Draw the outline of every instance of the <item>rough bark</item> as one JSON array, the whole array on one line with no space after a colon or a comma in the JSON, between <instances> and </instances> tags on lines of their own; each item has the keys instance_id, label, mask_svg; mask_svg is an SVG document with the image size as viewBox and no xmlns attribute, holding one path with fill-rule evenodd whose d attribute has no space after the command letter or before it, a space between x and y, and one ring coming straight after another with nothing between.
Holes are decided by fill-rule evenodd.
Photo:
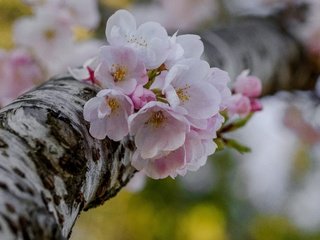
<instances>
[{"instance_id":1,"label":"rough bark","mask_svg":"<svg viewBox=\"0 0 320 240\"><path fill-rule=\"evenodd\" d=\"M92 86L74 80L67 76L52 80L19 98L8 106L0 110L0 239L61 239L68 238L75 220L82 210L87 210L100 204L116 194L128 181L135 172L129 162L135 145L128 138L121 142L116 143L109 140L99 141L92 138L88 132L88 123L84 121L82 114L83 105L87 100L95 95L98 89ZM206 54L212 65L224 68L234 76L245 68L250 68L256 74L262 78L265 84L265 93L276 90L300 87L309 87L314 73L308 62L300 45L290 36L272 23L258 20L251 20L242 22L210 32L203 33L203 38L206 44Z\"/></svg>"},{"instance_id":2,"label":"rough bark","mask_svg":"<svg viewBox=\"0 0 320 240\"><path fill-rule=\"evenodd\" d=\"M62 239L68 237L75 221L80 212L103 203L107 199L115 195L134 173L134 169L128 165L134 145L127 139L118 144L109 140L101 141L93 139L88 132L88 125L82 117L82 109L85 102L96 94L96 89L89 85L83 84L69 77L51 81L18 99L12 104L2 109L0 113L0 239Z\"/></svg>"}]
</instances>

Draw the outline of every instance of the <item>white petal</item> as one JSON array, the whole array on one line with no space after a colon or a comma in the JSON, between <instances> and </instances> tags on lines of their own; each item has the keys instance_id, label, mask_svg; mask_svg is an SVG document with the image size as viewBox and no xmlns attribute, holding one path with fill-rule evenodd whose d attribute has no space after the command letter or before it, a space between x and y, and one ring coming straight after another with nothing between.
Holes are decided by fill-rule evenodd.
<instances>
[{"instance_id":1,"label":"white petal","mask_svg":"<svg viewBox=\"0 0 320 240\"><path fill-rule=\"evenodd\" d=\"M175 89L171 86L173 85L169 85L166 89L165 91L165 95L168 102L169 102L170 106L174 108L178 106L180 104L180 100L177 94Z\"/></svg>"},{"instance_id":2,"label":"white petal","mask_svg":"<svg viewBox=\"0 0 320 240\"><path fill-rule=\"evenodd\" d=\"M99 119L94 121L93 120L90 124L90 128L89 131L92 137L93 137L97 139L101 140L105 138L107 134L106 129L106 123L107 125L106 119Z\"/></svg>"},{"instance_id":3,"label":"white petal","mask_svg":"<svg viewBox=\"0 0 320 240\"><path fill-rule=\"evenodd\" d=\"M107 124L106 128L107 136L111 139L115 141L119 141L123 139L127 134L128 136L129 131L127 118L127 114L125 114L122 108L119 112L115 113L111 113L107 119Z\"/></svg>"},{"instance_id":4,"label":"white petal","mask_svg":"<svg viewBox=\"0 0 320 240\"><path fill-rule=\"evenodd\" d=\"M78 80L85 80L89 78L90 76L88 70L83 68L70 68L69 66L68 70L69 72L72 76L73 77Z\"/></svg>"},{"instance_id":5,"label":"white petal","mask_svg":"<svg viewBox=\"0 0 320 240\"><path fill-rule=\"evenodd\" d=\"M142 170L147 164L148 163L148 159L145 159L141 158L141 156L139 150L136 150L133 155L132 158L132 163L131 161L132 166L138 170Z\"/></svg>"},{"instance_id":6,"label":"white petal","mask_svg":"<svg viewBox=\"0 0 320 240\"><path fill-rule=\"evenodd\" d=\"M84 113L84 118L86 121L90 121L98 118L97 114L97 110L101 102L101 99L97 97L95 97L91 99L84 105L83 115Z\"/></svg>"},{"instance_id":7,"label":"white petal","mask_svg":"<svg viewBox=\"0 0 320 240\"><path fill-rule=\"evenodd\" d=\"M164 89L165 89L173 82L177 82L180 76L182 76L185 71L188 71L189 67L188 65L180 64L176 64L169 70L165 78L165 82L163 88Z\"/></svg>"},{"instance_id":8,"label":"white petal","mask_svg":"<svg viewBox=\"0 0 320 240\"><path fill-rule=\"evenodd\" d=\"M117 89L123 92L124 94L129 95L134 91L137 85L137 83L136 79L132 78L130 79L126 79L122 81L120 81L117 83L116 84L116 89Z\"/></svg>"},{"instance_id":9,"label":"white petal","mask_svg":"<svg viewBox=\"0 0 320 240\"><path fill-rule=\"evenodd\" d=\"M177 37L177 43L179 43L182 47L184 51L184 57L187 58L200 58L204 50L204 46L201 40L200 36L191 34L187 34L185 35L181 35Z\"/></svg>"},{"instance_id":10,"label":"white petal","mask_svg":"<svg viewBox=\"0 0 320 240\"><path fill-rule=\"evenodd\" d=\"M190 117L198 119L207 119L218 113L220 106L221 100L221 96L219 92L212 86L208 84L203 84L193 85L188 89L186 94L188 95L189 99L180 105L186 108Z\"/></svg>"},{"instance_id":11,"label":"white petal","mask_svg":"<svg viewBox=\"0 0 320 240\"><path fill-rule=\"evenodd\" d=\"M126 10L119 10L116 12L108 19L105 34L106 32L107 41L111 44L117 44L117 42L116 42L118 39L114 37L118 37L121 39L125 39L127 35L131 33L136 31L136 21L132 14Z\"/></svg>"},{"instance_id":12,"label":"white petal","mask_svg":"<svg viewBox=\"0 0 320 240\"><path fill-rule=\"evenodd\" d=\"M137 36L140 37L140 36L145 40L148 42L153 39L156 38L160 39L169 43L169 40L167 32L165 28L158 23L154 22L147 22L145 23L140 25L138 29L137 30Z\"/></svg>"}]
</instances>

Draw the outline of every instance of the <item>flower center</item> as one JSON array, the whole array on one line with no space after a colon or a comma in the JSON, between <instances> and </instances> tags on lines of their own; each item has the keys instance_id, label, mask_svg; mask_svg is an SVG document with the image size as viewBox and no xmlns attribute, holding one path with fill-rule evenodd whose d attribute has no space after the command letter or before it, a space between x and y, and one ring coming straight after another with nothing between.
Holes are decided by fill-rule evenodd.
<instances>
[{"instance_id":1,"label":"flower center","mask_svg":"<svg viewBox=\"0 0 320 240\"><path fill-rule=\"evenodd\" d=\"M187 85L183 88L178 88L180 89L176 90L176 92L181 102L183 103L189 100L190 96L189 96L187 91L190 87L191 86Z\"/></svg>"},{"instance_id":2,"label":"flower center","mask_svg":"<svg viewBox=\"0 0 320 240\"><path fill-rule=\"evenodd\" d=\"M149 119L149 120L145 123L150 124L157 128L160 127L167 118L164 115L162 111L156 111L158 112L153 112L152 116Z\"/></svg>"},{"instance_id":3,"label":"flower center","mask_svg":"<svg viewBox=\"0 0 320 240\"><path fill-rule=\"evenodd\" d=\"M44 33L44 35L46 39L46 40L50 41L54 39L56 36L56 31L52 29L47 29Z\"/></svg>"},{"instance_id":4,"label":"flower center","mask_svg":"<svg viewBox=\"0 0 320 240\"><path fill-rule=\"evenodd\" d=\"M108 98L107 100L106 98L106 103L108 104L111 109L111 112L113 112L117 110L120 106L117 100L113 98Z\"/></svg>"},{"instance_id":5,"label":"flower center","mask_svg":"<svg viewBox=\"0 0 320 240\"><path fill-rule=\"evenodd\" d=\"M145 39L141 36L140 37L136 36L133 34L131 35L126 35L127 42L130 43L137 45L135 46L143 47L147 47L148 45L148 44Z\"/></svg>"},{"instance_id":6,"label":"flower center","mask_svg":"<svg viewBox=\"0 0 320 240\"><path fill-rule=\"evenodd\" d=\"M127 68L123 66L116 65L112 65L112 68L115 69L112 73L111 75L113 76L115 82L123 81L125 78L127 74Z\"/></svg>"}]
</instances>

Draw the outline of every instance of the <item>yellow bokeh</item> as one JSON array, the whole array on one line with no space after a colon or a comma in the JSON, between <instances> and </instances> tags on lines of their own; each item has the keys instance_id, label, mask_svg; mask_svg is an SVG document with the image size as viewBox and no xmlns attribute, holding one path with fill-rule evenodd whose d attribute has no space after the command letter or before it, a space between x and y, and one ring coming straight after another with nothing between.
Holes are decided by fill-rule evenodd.
<instances>
[{"instance_id":1,"label":"yellow bokeh","mask_svg":"<svg viewBox=\"0 0 320 240\"><path fill-rule=\"evenodd\" d=\"M223 214L221 211L212 205L206 204L200 204L202 205L197 205L189 210L182 218L178 230L177 235L178 235L177 239L180 240L227 240L225 229L226 229L226 225Z\"/></svg>"},{"instance_id":2,"label":"yellow bokeh","mask_svg":"<svg viewBox=\"0 0 320 240\"><path fill-rule=\"evenodd\" d=\"M130 5L132 1L133 0L100 0L102 4L103 4L108 7L113 8L125 8L129 6L130 6Z\"/></svg>"},{"instance_id":3,"label":"yellow bokeh","mask_svg":"<svg viewBox=\"0 0 320 240\"><path fill-rule=\"evenodd\" d=\"M14 21L18 19L22 16L27 15L31 13L31 9L27 6L23 4L21 0L0 0L0 48L3 48L8 49L13 47L12 34L12 28Z\"/></svg>"}]
</instances>

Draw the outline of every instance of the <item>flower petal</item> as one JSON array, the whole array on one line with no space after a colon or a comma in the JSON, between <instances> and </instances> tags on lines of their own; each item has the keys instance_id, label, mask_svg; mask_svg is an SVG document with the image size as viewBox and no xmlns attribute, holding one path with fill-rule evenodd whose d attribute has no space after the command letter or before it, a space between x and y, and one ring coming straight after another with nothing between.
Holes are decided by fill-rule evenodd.
<instances>
[{"instance_id":1,"label":"flower petal","mask_svg":"<svg viewBox=\"0 0 320 240\"><path fill-rule=\"evenodd\" d=\"M203 53L204 49L204 46L201 40L200 36L192 34L184 34L186 35L181 35L177 37L177 43L181 45L184 51L184 58L200 58Z\"/></svg>"},{"instance_id":2,"label":"flower petal","mask_svg":"<svg viewBox=\"0 0 320 240\"><path fill-rule=\"evenodd\" d=\"M116 12L108 19L105 32L106 33L107 41L112 45L117 45L119 44L118 40L126 40L126 35L130 35L131 32L136 30L136 21L132 14L126 10L119 10Z\"/></svg>"}]
</instances>

